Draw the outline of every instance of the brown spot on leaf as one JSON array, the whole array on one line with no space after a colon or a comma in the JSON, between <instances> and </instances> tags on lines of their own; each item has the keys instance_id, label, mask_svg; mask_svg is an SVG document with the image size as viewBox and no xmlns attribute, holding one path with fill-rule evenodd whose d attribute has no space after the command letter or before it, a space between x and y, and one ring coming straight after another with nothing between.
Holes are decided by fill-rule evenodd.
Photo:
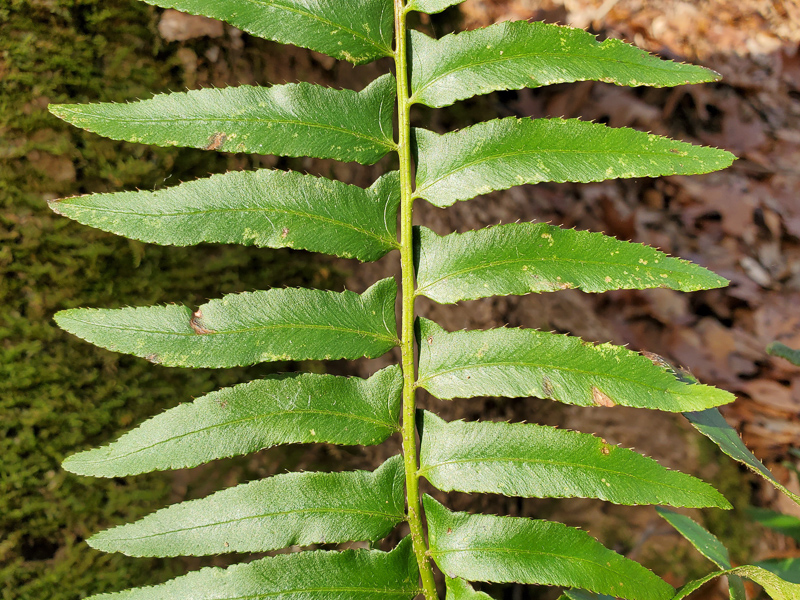
<instances>
[{"instance_id":1,"label":"brown spot on leaf","mask_svg":"<svg viewBox=\"0 0 800 600\"><path fill-rule=\"evenodd\" d=\"M616 403L607 395L598 388L596 386L592 386L591 390L592 392L592 399L595 405L599 406L610 407L616 406Z\"/></svg>"},{"instance_id":2,"label":"brown spot on leaf","mask_svg":"<svg viewBox=\"0 0 800 600\"><path fill-rule=\"evenodd\" d=\"M217 132L209 138L208 144L203 148L206 150L219 150L228 138L227 134L221 132Z\"/></svg>"},{"instance_id":3,"label":"brown spot on leaf","mask_svg":"<svg viewBox=\"0 0 800 600\"><path fill-rule=\"evenodd\" d=\"M196 334L200 335L211 334L216 332L203 326L200 322L203 317L201 309L194 312L190 321L190 325Z\"/></svg>"},{"instance_id":4,"label":"brown spot on leaf","mask_svg":"<svg viewBox=\"0 0 800 600\"><path fill-rule=\"evenodd\" d=\"M427 338L427 342L430 346L433 342L433 337L431 336Z\"/></svg>"},{"instance_id":5,"label":"brown spot on leaf","mask_svg":"<svg viewBox=\"0 0 800 600\"><path fill-rule=\"evenodd\" d=\"M59 208L59 204L65 199L61 198L58 198L56 199L51 199L47 201L48 207L54 212L62 216L65 216Z\"/></svg>"},{"instance_id":6,"label":"brown spot on leaf","mask_svg":"<svg viewBox=\"0 0 800 600\"><path fill-rule=\"evenodd\" d=\"M646 351L642 351L641 354L650 360L654 365L658 366L672 370L673 368L671 364L659 355L651 352Z\"/></svg>"},{"instance_id":7,"label":"brown spot on leaf","mask_svg":"<svg viewBox=\"0 0 800 600\"><path fill-rule=\"evenodd\" d=\"M542 380L542 390L544 395L548 398L553 399L554 389L549 377L545 376Z\"/></svg>"}]
</instances>

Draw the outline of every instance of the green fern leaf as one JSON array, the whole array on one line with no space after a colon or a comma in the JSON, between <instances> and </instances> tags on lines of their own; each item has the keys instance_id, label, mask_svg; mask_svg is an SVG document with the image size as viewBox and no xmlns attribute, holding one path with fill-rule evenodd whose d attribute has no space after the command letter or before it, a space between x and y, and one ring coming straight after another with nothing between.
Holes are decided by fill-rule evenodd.
<instances>
[{"instance_id":1,"label":"green fern leaf","mask_svg":"<svg viewBox=\"0 0 800 600\"><path fill-rule=\"evenodd\" d=\"M357 64L363 64L382 57L392 55L392 42L393 24L391 0L212 0L144 0L150 4L225 21L253 35L285 44L291 44L310 49Z\"/></svg>"},{"instance_id":2,"label":"green fern leaf","mask_svg":"<svg viewBox=\"0 0 800 600\"><path fill-rule=\"evenodd\" d=\"M625 128L616 129L600 124L570 119L518 119L513 117L481 123L455 132L442 135L423 129L414 129L419 152L415 197L424 198L439 208L449 206L457 201L470 199L478 195L519 185L543 182L590 182L616 178L651 177L664 175L704 173L728 167L734 159L733 154L713 148L697 146Z\"/></svg>"},{"instance_id":3,"label":"green fern leaf","mask_svg":"<svg viewBox=\"0 0 800 600\"><path fill-rule=\"evenodd\" d=\"M224 490L202 499L185 502L160 510L136 522L120 526L99 533L87 540L92 547L107 552L120 552L132 556L154 556L205 555L232 552L254 552L274 550L291 546L366 540L376 541L386 536L396 524L404 519L404 470L402 456L389 458L376 472L360 471L333 473L286 473Z\"/></svg>"},{"instance_id":4,"label":"green fern leaf","mask_svg":"<svg viewBox=\"0 0 800 600\"><path fill-rule=\"evenodd\" d=\"M800 350L789 347L782 343L777 341L772 341L766 348L767 354L785 359L795 366L800 366Z\"/></svg>"},{"instance_id":5,"label":"green fern leaf","mask_svg":"<svg viewBox=\"0 0 800 600\"><path fill-rule=\"evenodd\" d=\"M435 487L443 491L477 492L529 497L570 497L597 498L619 504L666 504L674 506L732 508L725 498L711 486L689 475L666 469L653 460L633 451L614 446L592 435L530 424L446 422L432 413L424 412L420 423L421 439L419 475L424 477Z\"/></svg>"},{"instance_id":6,"label":"green fern leaf","mask_svg":"<svg viewBox=\"0 0 800 600\"><path fill-rule=\"evenodd\" d=\"M281 444L298 443L327 443L347 445L372 445L381 443L398 429L403 375L397 365L378 372L368 379L338 377L330 375L304 374L271 377L220 390L169 410L149 420L111 444L68 457L62 465L67 470L83 476L119 477L159 470L193 467L215 459L245 454Z\"/></svg>"},{"instance_id":7,"label":"green fern leaf","mask_svg":"<svg viewBox=\"0 0 800 600\"><path fill-rule=\"evenodd\" d=\"M703 555L723 570L732 568L729 553L727 549L718 538L702 527L690 518L669 509L661 507L656 507L656 512L663 518L684 537ZM739 576L730 573L728 577L730 600L746 600L744 584Z\"/></svg>"},{"instance_id":8,"label":"green fern leaf","mask_svg":"<svg viewBox=\"0 0 800 600\"><path fill-rule=\"evenodd\" d=\"M445 304L497 295L522 294L576 288L586 292L602 292L615 289L641 289L662 287L690 291L721 287L727 284L726 280L697 265L667 255L650 247L617 240L604 234L563 229L543 223L515 223L441 237L423 227L417 228L416 250L417 294Z\"/></svg>"},{"instance_id":9,"label":"green fern leaf","mask_svg":"<svg viewBox=\"0 0 800 600\"><path fill-rule=\"evenodd\" d=\"M445 577L446 581L446 600L493 600L489 595L475 590L469 583L462 579L458 578Z\"/></svg>"},{"instance_id":10,"label":"green fern leaf","mask_svg":"<svg viewBox=\"0 0 800 600\"><path fill-rule=\"evenodd\" d=\"M332 89L306 83L278 85L269 88L245 86L158 95L151 99L128 104L104 103L73 105L49 105L53 114L76 126L109 138L162 146L181 146L223 151L315 157L372 164L397 147L392 138L392 119L396 80L389 73L377 79L361 92Z\"/></svg>"},{"instance_id":11,"label":"green fern leaf","mask_svg":"<svg viewBox=\"0 0 800 600\"><path fill-rule=\"evenodd\" d=\"M753 566L759 567L776 575L782 579L791 583L800 584L800 557L792 557L788 558L774 558L757 561Z\"/></svg>"},{"instance_id":12,"label":"green fern leaf","mask_svg":"<svg viewBox=\"0 0 800 600\"><path fill-rule=\"evenodd\" d=\"M754 506L750 506L746 508L747 515L754 521L765 527L791 538L800 544L800 518L793 515L787 514L773 510Z\"/></svg>"},{"instance_id":13,"label":"green fern leaf","mask_svg":"<svg viewBox=\"0 0 800 600\"><path fill-rule=\"evenodd\" d=\"M727 549L718 538L706 530L690 518L672 510L661 507L656 507L656 512L691 543L703 555L722 569L732 569L729 553Z\"/></svg>"},{"instance_id":14,"label":"green fern leaf","mask_svg":"<svg viewBox=\"0 0 800 600\"><path fill-rule=\"evenodd\" d=\"M512 21L500 23L483 28L449 35L437 40L412 30L412 101L435 107L444 107L470 97L495 91L538 87L558 83L588 80L598 80L619 85L663 87L720 80L718 74L702 67L663 60L613 37L599 43L594 35L582 30L538 22Z\"/></svg>"},{"instance_id":15,"label":"green fern leaf","mask_svg":"<svg viewBox=\"0 0 800 600\"><path fill-rule=\"evenodd\" d=\"M443 11L448 7L462 3L465 0L411 0L407 5L406 10L411 11L411 10L431 14L435 14Z\"/></svg>"},{"instance_id":16,"label":"green fern leaf","mask_svg":"<svg viewBox=\"0 0 800 600\"><path fill-rule=\"evenodd\" d=\"M662 367L635 352L609 344L593 345L575 337L522 329L499 329L484 331L447 332L432 321L420 319L418 324L420 349L418 385L440 399L465 398L480 396L524 397L534 396L582 406L610 406L619 405L677 412L686 410L686 406L716 406L734 401L733 394L712 387L682 383Z\"/></svg>"},{"instance_id":17,"label":"green fern leaf","mask_svg":"<svg viewBox=\"0 0 800 600\"><path fill-rule=\"evenodd\" d=\"M683 414L691 424L701 433L707 437L719 447L721 451L767 481L789 497L796 503L800 504L800 496L792 492L780 483L775 477L747 448L737 433L727 422L718 409L711 408L701 411L687 412ZM690 376L690 381L695 379Z\"/></svg>"},{"instance_id":18,"label":"green fern leaf","mask_svg":"<svg viewBox=\"0 0 800 600\"><path fill-rule=\"evenodd\" d=\"M193 313L188 307L173 305L166 306L114 309L72 309L57 313L54 318L60 327L89 342L107 349L135 355L166 366L201 367L232 367L279 360L293 360L378 357L397 345L394 307L397 287L393 278L378 281L362 295L347 291L342 293L303 289L277 289L229 295L206 303Z\"/></svg>"},{"instance_id":19,"label":"green fern leaf","mask_svg":"<svg viewBox=\"0 0 800 600\"><path fill-rule=\"evenodd\" d=\"M94 595L89 600L222 600L241 600L245 598L272 598L304 600L411 600L419 593L417 565L411 550L410 538L406 538L391 552L360 550L347 550L343 552L317 551L297 552L263 559L226 568L205 568L159 585L132 589L117 593Z\"/></svg>"},{"instance_id":20,"label":"green fern leaf","mask_svg":"<svg viewBox=\"0 0 800 600\"><path fill-rule=\"evenodd\" d=\"M631 600L668 600L674 592L673 588L644 567L606 548L586 533L559 523L521 518L451 512L428 495L424 497L424 504L429 526L431 557L448 577L460 577L468 581L515 582L548 585L574 586Z\"/></svg>"},{"instance_id":21,"label":"green fern leaf","mask_svg":"<svg viewBox=\"0 0 800 600\"><path fill-rule=\"evenodd\" d=\"M788 582L771 572L754 565L747 565L714 572L704 577L684 585L671 600L680 600L687 597L706 583L720 576L729 576L733 575L749 579L761 586L773 600L797 600L800 596L800 585Z\"/></svg>"},{"instance_id":22,"label":"green fern leaf","mask_svg":"<svg viewBox=\"0 0 800 600\"><path fill-rule=\"evenodd\" d=\"M376 260L397 246L396 222L400 196L397 172L386 174L367 189L320 177L274 170L260 170L252 172L231 172L153 192L145 191L87 195L51 201L49 206L57 213L93 227L142 241L166 245L187 246L203 242L232 243L275 248L290 247L368 261Z\"/></svg>"}]
</instances>

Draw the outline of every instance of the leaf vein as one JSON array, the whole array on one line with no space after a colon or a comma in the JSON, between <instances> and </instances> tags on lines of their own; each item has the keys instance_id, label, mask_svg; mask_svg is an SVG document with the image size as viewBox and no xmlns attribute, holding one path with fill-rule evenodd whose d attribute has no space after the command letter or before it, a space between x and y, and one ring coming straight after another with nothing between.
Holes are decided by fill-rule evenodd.
<instances>
[{"instance_id":1,"label":"leaf vein","mask_svg":"<svg viewBox=\"0 0 800 600\"><path fill-rule=\"evenodd\" d=\"M540 57L545 58L561 57L573 59L586 60L587 58L601 62L605 62L623 65L631 65L639 68L644 67L653 70L671 72L670 68L662 67L658 62L658 66L650 65L642 65L634 61L615 59L592 55L591 53L543 52L521 52L512 56L505 56L477 61L455 67L430 80L414 92L410 99L411 103L419 103L415 98L423 91L429 89L432 85L450 75L463 70L510 61L521 60ZM559 83L580 80L569 78L556 78L553 83ZM523 82L518 89L528 86Z\"/></svg>"},{"instance_id":2,"label":"leaf vein","mask_svg":"<svg viewBox=\"0 0 800 600\"><path fill-rule=\"evenodd\" d=\"M259 207L251 208L215 208L204 210L197 210L166 213L145 213L116 209L100 209L89 207L88 210L94 210L107 214L114 214L152 218L190 216L220 213L270 212L287 214L331 224L350 229L383 242L393 248L398 248L399 244L395 238L378 234L353 224L320 215L287 209ZM85 207L78 205L73 205L83 209Z\"/></svg>"},{"instance_id":3,"label":"leaf vein","mask_svg":"<svg viewBox=\"0 0 800 600\"><path fill-rule=\"evenodd\" d=\"M260 414L245 418L227 421L200 428L156 442L149 445L140 447L132 451L99 460L81 461L81 464L99 464L119 460L150 449L193 435L219 428L238 425L243 423L290 414L314 414L344 417L354 420L358 420L394 431L397 426L374 419L349 413L307 409L293 409L295 410L278 411Z\"/></svg>"},{"instance_id":4,"label":"leaf vein","mask_svg":"<svg viewBox=\"0 0 800 600\"><path fill-rule=\"evenodd\" d=\"M190 527L179 528L126 538L109 536L107 541L121 542L134 541L154 538L184 532L244 522L249 520L283 516L295 514L310 514L341 513L365 516L372 516L381 518L385 520L395 521L400 515L382 512L357 509L316 507L317 508L304 508L272 512L242 517L210 523L194 525Z\"/></svg>"},{"instance_id":5,"label":"leaf vein","mask_svg":"<svg viewBox=\"0 0 800 600\"><path fill-rule=\"evenodd\" d=\"M570 561L576 561L590 564L612 573L616 576L625 578L625 575L600 562L579 556L558 554L554 552L548 552L533 550L524 548L490 547L483 546L479 547L463 549L459 548L431 551L433 555L451 554L460 552L467 553L474 553L475 551L504 553L537 555L563 559Z\"/></svg>"},{"instance_id":6,"label":"leaf vein","mask_svg":"<svg viewBox=\"0 0 800 600\"><path fill-rule=\"evenodd\" d=\"M299 324L278 324L231 330L215 331L199 335L194 332L181 332L157 330L150 330L133 327L125 327L117 325L111 325L78 319L73 317L73 321L95 327L123 331L129 331L154 335L203 338L214 336L228 335L254 332L273 329L313 329L326 330L352 334L392 342L396 345L398 341L396 337L388 335L329 325Z\"/></svg>"},{"instance_id":7,"label":"leaf vein","mask_svg":"<svg viewBox=\"0 0 800 600\"><path fill-rule=\"evenodd\" d=\"M425 377L420 377L417 381L417 386L425 388L423 382L429 381L441 376L465 370L508 366L513 367L549 368L557 371L561 371L585 375L589 375L607 379L614 379L630 383L657 391L662 392L679 394L680 392L673 390L660 388L641 381L606 372L587 371L575 368L550 365L551 364L517 361L499 361L476 364L471 364L442 370Z\"/></svg>"},{"instance_id":8,"label":"leaf vein","mask_svg":"<svg viewBox=\"0 0 800 600\"><path fill-rule=\"evenodd\" d=\"M326 130L342 133L373 142L390 150L396 150L396 143L382 139L342 127L327 124L285 119L247 118L220 117L212 118L195 117L165 118L124 118L116 116L110 117L99 114L92 114L93 119L109 121L117 123L150 124L200 122L226 124L230 123L255 124L273 123L281 125L293 125ZM82 111L71 110L72 114L86 114Z\"/></svg>"},{"instance_id":9,"label":"leaf vein","mask_svg":"<svg viewBox=\"0 0 800 600\"><path fill-rule=\"evenodd\" d=\"M533 157L539 155L561 154L592 155L604 156L607 155L635 155L639 156L643 155L664 156L665 152L644 150L635 151L615 150L584 150L568 149L564 150L558 149L543 149L545 150L529 151L525 150L495 154L482 154L481 157L466 163L460 163L458 167L444 173L436 179L422 187L415 189L414 198L424 198L421 194L443 180L469 168L476 165L495 160L523 155ZM453 134L443 134L442 137ZM552 180L558 182L561 180Z\"/></svg>"},{"instance_id":10,"label":"leaf vein","mask_svg":"<svg viewBox=\"0 0 800 600\"><path fill-rule=\"evenodd\" d=\"M417 288L418 295L424 290L429 289L447 278L461 275L472 272L489 269L500 266L517 263L544 262L567 263L574 264L600 266L623 267L639 267L639 265L633 265L629 263L620 262L577 259L555 256L551 256L539 257L534 256L520 258L485 262L475 266L452 271ZM673 273L676 269L653 267L647 266L644 270L659 273ZM634 275L638 280L642 278Z\"/></svg>"},{"instance_id":11,"label":"leaf vein","mask_svg":"<svg viewBox=\"0 0 800 600\"><path fill-rule=\"evenodd\" d=\"M459 459L443 461L428 465L418 470L418 474L425 476L425 474L439 467L454 464L459 464L499 462L512 462L529 463L550 465L568 467L578 467L584 470L592 470L604 473L626 477L640 481L649 483L653 483L661 487L665 487L677 490L685 490L682 486L666 484L658 479L650 479L619 470L614 470L597 466L587 462L571 462L551 460L532 459L513 457L493 457L491 458L481 458Z\"/></svg>"}]
</instances>

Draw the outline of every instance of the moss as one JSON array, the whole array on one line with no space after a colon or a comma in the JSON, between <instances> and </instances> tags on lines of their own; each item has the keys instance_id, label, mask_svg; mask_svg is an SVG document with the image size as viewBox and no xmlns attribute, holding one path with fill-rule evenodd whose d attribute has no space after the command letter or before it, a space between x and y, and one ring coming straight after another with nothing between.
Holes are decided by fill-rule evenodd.
<instances>
[{"instance_id":1,"label":"moss","mask_svg":"<svg viewBox=\"0 0 800 600\"><path fill-rule=\"evenodd\" d=\"M758 534L758 526L752 522L745 510L752 504L752 488L749 482L752 475L737 463L722 453L720 449L704 436L700 441L701 455L700 459L703 464L717 465L717 471L710 483L727 498L734 508L729 511L707 509L703 511L703 521L706 528L719 538L728 549L733 563L737 565L751 564L753 560L753 550Z\"/></svg>"},{"instance_id":2,"label":"moss","mask_svg":"<svg viewBox=\"0 0 800 600\"><path fill-rule=\"evenodd\" d=\"M165 474L104 481L77 477L61 471L60 462L70 453L108 441L143 418L184 400L265 372L266 367L223 371L166 369L95 348L56 329L51 317L57 310L77 306L113 306L177 302L195 305L227 292L268 287L272 284L326 286L332 281L302 265L310 263L297 253L232 247L163 248L132 242L77 225L48 211L46 200L53 197L169 184L226 169L226 157L198 151L151 148L106 140L67 126L47 113L47 102L122 101L184 86L174 47L164 46L155 34L157 11L135 0L0 0L0 20L5 34L0 38L0 291L0 451L0 577L3 599L71 599L165 579L173 569L160 560L132 559L93 551L82 540L110 523L130 521L165 503L173 480Z\"/></svg>"}]
</instances>

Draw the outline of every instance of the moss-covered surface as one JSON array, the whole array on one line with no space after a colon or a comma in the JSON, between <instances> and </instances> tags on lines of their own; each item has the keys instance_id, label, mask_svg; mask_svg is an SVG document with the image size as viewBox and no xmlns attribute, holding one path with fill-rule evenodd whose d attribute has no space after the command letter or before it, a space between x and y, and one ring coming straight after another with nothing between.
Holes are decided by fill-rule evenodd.
<instances>
[{"instance_id":1,"label":"moss-covered surface","mask_svg":"<svg viewBox=\"0 0 800 600\"><path fill-rule=\"evenodd\" d=\"M256 376L266 368L227 371L166 369L97 349L56 329L51 317L57 310L77 306L109 307L174 302L196 304L228 292L286 284L325 287L331 281L304 266L311 262L296 254L231 247L164 248L140 244L89 229L50 213L46 199L96 191L156 187L226 169L227 157L198 151L157 149L108 141L65 125L47 113L47 102L122 101L184 86L176 45L164 45L156 34L157 11L134 0L0 0L0 323L0 596L4 599L65 600L162 580L172 573L166 562L102 554L89 548L82 540L109 524L132 520L166 502L171 480L167 474L110 480L80 478L61 471L60 462L69 453L105 442L147 416L218 387Z\"/></svg>"}]
</instances>

